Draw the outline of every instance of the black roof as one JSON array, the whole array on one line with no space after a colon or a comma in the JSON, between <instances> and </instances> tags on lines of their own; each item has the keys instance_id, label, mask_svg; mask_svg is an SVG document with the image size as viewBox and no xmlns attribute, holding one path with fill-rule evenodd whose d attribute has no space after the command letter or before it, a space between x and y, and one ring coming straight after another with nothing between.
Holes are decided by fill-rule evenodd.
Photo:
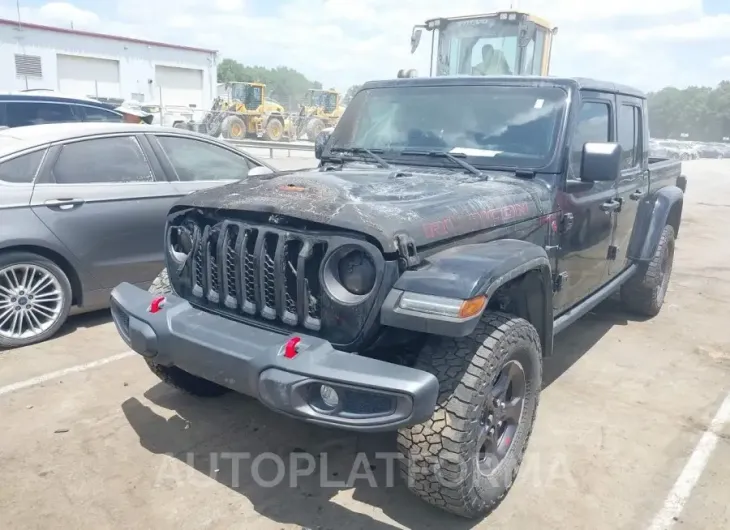
<instances>
[{"instance_id":1,"label":"black roof","mask_svg":"<svg viewBox=\"0 0 730 530\"><path fill-rule=\"evenodd\" d=\"M16 101L34 102L38 101L52 103L78 104L99 107L112 110L116 107L110 104L101 102L90 98L68 96L52 91L45 92L39 91L37 92L8 92L0 93L0 102L12 101Z\"/></svg>"},{"instance_id":2,"label":"black roof","mask_svg":"<svg viewBox=\"0 0 730 530\"><path fill-rule=\"evenodd\" d=\"M379 88L401 86L444 86L473 85L538 86L560 86L568 89L579 90L592 90L627 95L643 99L647 96L641 91L632 87L615 83L587 78L576 78L541 76L511 76L447 76L425 77L401 78L367 82L361 88Z\"/></svg>"}]
</instances>

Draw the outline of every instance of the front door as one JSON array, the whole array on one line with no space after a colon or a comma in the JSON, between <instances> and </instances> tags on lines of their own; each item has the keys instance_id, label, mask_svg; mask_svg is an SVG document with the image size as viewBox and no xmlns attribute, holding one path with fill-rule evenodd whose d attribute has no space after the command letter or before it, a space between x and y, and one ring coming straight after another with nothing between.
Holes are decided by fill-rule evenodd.
<instances>
[{"instance_id":1,"label":"front door","mask_svg":"<svg viewBox=\"0 0 730 530\"><path fill-rule=\"evenodd\" d=\"M612 258L609 262L609 271L611 275L618 274L628 266L627 251L640 203L646 196L648 192L648 151L643 148L648 139L648 130L645 138L646 125L642 119L642 100L634 97L617 96L617 124L618 140L622 147L623 154L622 169L616 185L618 197L621 202L621 207L615 217L616 224L612 244Z\"/></svg>"},{"instance_id":2,"label":"front door","mask_svg":"<svg viewBox=\"0 0 730 530\"><path fill-rule=\"evenodd\" d=\"M48 156L53 158L50 164L46 164L34 188L31 204L34 212L96 279L103 288L112 288L123 281L142 284L152 281L163 267L164 245L164 229L167 211L181 193L170 182L157 180L137 138L131 134L71 142L51 149Z\"/></svg>"},{"instance_id":3,"label":"front door","mask_svg":"<svg viewBox=\"0 0 730 530\"><path fill-rule=\"evenodd\" d=\"M204 189L232 183L247 178L249 169L253 164L241 153L235 152L214 144L201 140L176 136L169 136L162 134L148 135L154 150L166 171L171 175L171 180L177 177L174 183L175 188L183 195Z\"/></svg>"},{"instance_id":4,"label":"front door","mask_svg":"<svg viewBox=\"0 0 730 530\"><path fill-rule=\"evenodd\" d=\"M561 287L555 296L555 309L559 312L569 308L599 289L608 279L608 256L614 225L614 213L605 207L616 199L615 182L591 182L581 180L581 162L584 143L614 141L614 101L613 96L596 94L590 96L584 95L572 141L568 176L564 188L558 195L559 206L562 211L564 231L561 235L557 264Z\"/></svg>"}]
</instances>

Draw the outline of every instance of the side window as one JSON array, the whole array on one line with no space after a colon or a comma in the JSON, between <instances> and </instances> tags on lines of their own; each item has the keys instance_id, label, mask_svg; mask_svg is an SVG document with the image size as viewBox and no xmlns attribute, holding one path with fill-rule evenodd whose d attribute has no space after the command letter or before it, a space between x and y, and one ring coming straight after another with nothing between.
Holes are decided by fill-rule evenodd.
<instances>
[{"instance_id":1,"label":"side window","mask_svg":"<svg viewBox=\"0 0 730 530\"><path fill-rule=\"evenodd\" d=\"M570 159L571 172L569 174L569 178L580 179L580 168L584 143L597 142L606 142L610 141L610 107L608 103L590 102L584 102L581 108L572 141Z\"/></svg>"},{"instance_id":2,"label":"side window","mask_svg":"<svg viewBox=\"0 0 730 530\"><path fill-rule=\"evenodd\" d=\"M115 112L97 107L81 106L78 108L81 109L84 114L84 121L89 122L122 122L123 120L121 115Z\"/></svg>"},{"instance_id":3,"label":"side window","mask_svg":"<svg viewBox=\"0 0 730 530\"><path fill-rule=\"evenodd\" d=\"M6 107L7 123L8 127L16 127L52 123L71 122L78 121L72 110L71 106L67 104L55 103L33 102L8 102Z\"/></svg>"},{"instance_id":4,"label":"side window","mask_svg":"<svg viewBox=\"0 0 730 530\"><path fill-rule=\"evenodd\" d=\"M622 169L630 169L639 165L641 161L640 136L641 129L640 118L640 109L632 105L622 105L620 109L618 123L618 139L623 151Z\"/></svg>"},{"instance_id":5,"label":"side window","mask_svg":"<svg viewBox=\"0 0 730 530\"><path fill-rule=\"evenodd\" d=\"M249 164L243 155L239 156L225 149L206 142L184 138L168 136L158 136L157 138L181 181L235 180L244 179L248 174Z\"/></svg>"},{"instance_id":6,"label":"side window","mask_svg":"<svg viewBox=\"0 0 730 530\"><path fill-rule=\"evenodd\" d=\"M12 183L32 183L35 177L46 150L40 150L34 152L16 157L0 164L0 181Z\"/></svg>"},{"instance_id":7,"label":"side window","mask_svg":"<svg viewBox=\"0 0 730 530\"><path fill-rule=\"evenodd\" d=\"M136 139L130 136L125 136L82 141L64 145L52 171L55 181L60 184L93 183L127 183L150 182L154 180L151 170L144 154Z\"/></svg>"}]
</instances>

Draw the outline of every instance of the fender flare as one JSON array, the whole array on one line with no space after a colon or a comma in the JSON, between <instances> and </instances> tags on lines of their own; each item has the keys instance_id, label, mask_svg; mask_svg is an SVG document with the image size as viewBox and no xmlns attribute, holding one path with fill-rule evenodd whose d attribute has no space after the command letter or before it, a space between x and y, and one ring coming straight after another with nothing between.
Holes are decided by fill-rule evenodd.
<instances>
[{"instance_id":1,"label":"fender flare","mask_svg":"<svg viewBox=\"0 0 730 530\"><path fill-rule=\"evenodd\" d=\"M394 285L386 299L381 311L381 324L416 331L452 336L467 336L473 332L481 317L481 313L467 320L450 319L426 314L418 314L401 309L398 304L403 293L408 292L454 299L466 300L481 295L492 296L500 287L530 271L538 273L540 294L538 306L538 321L533 322L540 335L544 354L549 355L552 351L553 303L552 274L549 258L543 247L526 241L510 239L502 239L485 243L472 244L451 248L432 255L424 260L425 264L415 269L404 272Z\"/></svg>"},{"instance_id":2,"label":"fender flare","mask_svg":"<svg viewBox=\"0 0 730 530\"><path fill-rule=\"evenodd\" d=\"M651 260L657 247L664 227L668 224L674 227L675 235L678 235L681 222L684 194L681 188L677 186L667 186L660 189L654 194L641 203L638 210L631 237L627 254L629 259L640 262L646 262Z\"/></svg>"}]
</instances>

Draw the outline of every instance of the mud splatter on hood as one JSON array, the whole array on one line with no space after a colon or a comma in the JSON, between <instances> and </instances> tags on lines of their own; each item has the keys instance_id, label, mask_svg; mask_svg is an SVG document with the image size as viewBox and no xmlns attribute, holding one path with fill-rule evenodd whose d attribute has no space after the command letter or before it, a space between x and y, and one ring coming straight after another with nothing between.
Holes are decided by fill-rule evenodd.
<instances>
[{"instance_id":1,"label":"mud splatter on hood","mask_svg":"<svg viewBox=\"0 0 730 530\"><path fill-rule=\"evenodd\" d=\"M221 210L261 212L292 217L368 234L378 240L385 252L396 252L395 235L403 233L410 235L417 246L483 229L531 218L547 212L550 204L548 190L542 182L522 180L514 177L492 175L488 180L472 175L447 169L418 167L391 169L368 169L348 168L333 171L307 170L280 175L255 177L232 184L191 194L179 201L178 205Z\"/></svg>"}]
</instances>

